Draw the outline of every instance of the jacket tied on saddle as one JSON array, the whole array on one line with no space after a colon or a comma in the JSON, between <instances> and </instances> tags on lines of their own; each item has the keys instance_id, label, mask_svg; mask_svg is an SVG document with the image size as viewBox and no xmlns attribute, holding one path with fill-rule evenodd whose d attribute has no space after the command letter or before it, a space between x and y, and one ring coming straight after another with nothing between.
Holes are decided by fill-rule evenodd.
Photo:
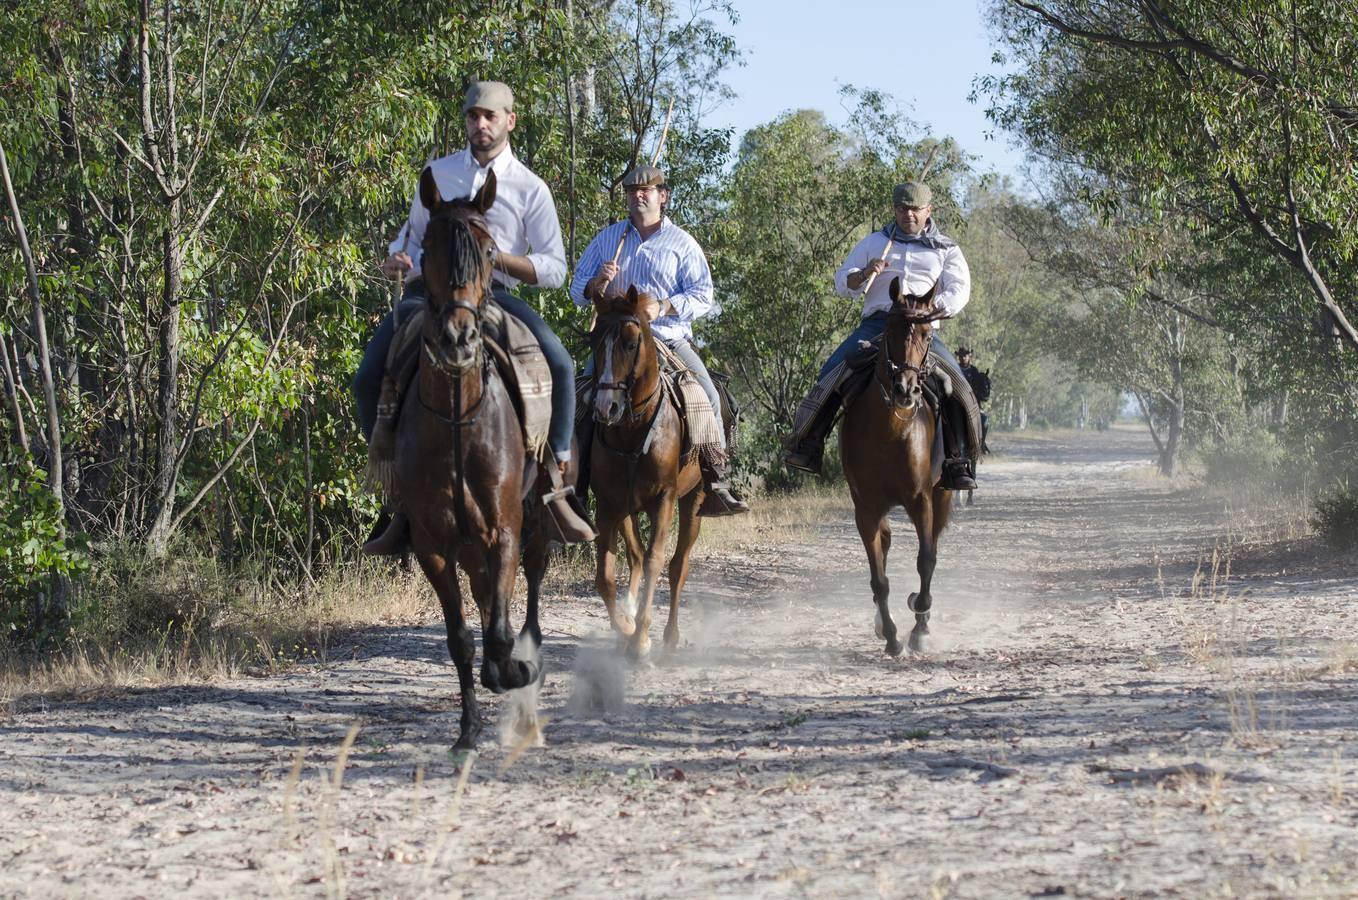
<instances>
[{"instance_id":1,"label":"jacket tied on saddle","mask_svg":"<svg viewBox=\"0 0 1358 900\"><path fill-rule=\"evenodd\" d=\"M527 457L539 461L545 460L551 413L551 376L545 354L527 326L489 299L485 305L481 324L484 345L506 385L522 427ZM418 369L425 309L419 309L402 322L388 352L377 408L377 421L370 441L367 474L368 481L388 497L395 499L395 436L402 404Z\"/></svg>"}]
</instances>

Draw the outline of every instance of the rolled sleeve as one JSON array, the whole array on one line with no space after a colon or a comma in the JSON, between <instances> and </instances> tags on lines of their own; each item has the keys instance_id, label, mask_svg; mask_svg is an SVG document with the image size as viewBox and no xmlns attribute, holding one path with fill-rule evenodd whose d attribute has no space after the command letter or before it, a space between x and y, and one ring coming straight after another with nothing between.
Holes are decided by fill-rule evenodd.
<instances>
[{"instance_id":1,"label":"rolled sleeve","mask_svg":"<svg viewBox=\"0 0 1358 900\"><path fill-rule=\"evenodd\" d=\"M934 299L935 308L945 311L949 317L957 315L970 299L970 277L969 268L959 247L953 245L945 253L942 272L940 276L940 288Z\"/></svg>"},{"instance_id":2,"label":"rolled sleeve","mask_svg":"<svg viewBox=\"0 0 1358 900\"><path fill-rule=\"evenodd\" d=\"M682 289L679 293L673 294L667 299L674 310L674 315L680 322L689 323L710 313L715 308L714 287L709 265L700 247L695 242L681 258L678 265L678 282Z\"/></svg>"},{"instance_id":3,"label":"rolled sleeve","mask_svg":"<svg viewBox=\"0 0 1358 900\"><path fill-rule=\"evenodd\" d=\"M540 194L527 204L524 216L524 230L530 249L526 257L533 264L536 275L535 286L546 289L560 288L565 282L567 269L562 235L554 203L549 190L545 185L540 185Z\"/></svg>"}]
</instances>

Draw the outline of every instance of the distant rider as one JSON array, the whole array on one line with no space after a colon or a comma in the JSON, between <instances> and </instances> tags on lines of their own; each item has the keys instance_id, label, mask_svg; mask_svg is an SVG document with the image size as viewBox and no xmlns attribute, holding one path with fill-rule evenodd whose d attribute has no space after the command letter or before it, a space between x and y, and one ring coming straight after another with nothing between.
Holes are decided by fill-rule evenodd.
<instances>
[{"instance_id":1,"label":"distant rider","mask_svg":"<svg viewBox=\"0 0 1358 900\"><path fill-rule=\"evenodd\" d=\"M925 183L909 182L897 185L892 193L894 220L857 243L835 275L835 289L842 297L856 298L869 278L873 278L863 302L862 317L859 326L844 340L821 369L817 384L802 406L815 405L806 415L798 414L799 426L789 440L791 448L784 460L789 467L819 474L825 442L843 397L839 392L847 372L846 358L863 343L882 335L892 303L888 292L893 278L901 278L901 295L924 296L936 283L933 306L952 318L970 299L970 272L958 243L940 233L932 218L931 190ZM979 453L979 419L975 424L976 437L970 438L968 420L976 411L975 401L955 359L938 336L940 322L935 322L931 353L942 370L953 375L941 412L945 450L941 486L953 490L975 490L975 460Z\"/></svg>"}]
</instances>

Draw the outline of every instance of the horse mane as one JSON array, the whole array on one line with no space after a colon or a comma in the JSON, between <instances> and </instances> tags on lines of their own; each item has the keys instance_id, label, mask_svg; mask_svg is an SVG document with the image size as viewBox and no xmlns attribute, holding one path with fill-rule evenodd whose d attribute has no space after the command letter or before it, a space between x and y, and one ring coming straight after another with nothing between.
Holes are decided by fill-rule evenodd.
<instances>
[{"instance_id":1,"label":"horse mane","mask_svg":"<svg viewBox=\"0 0 1358 900\"><path fill-rule=\"evenodd\" d=\"M446 215L443 219L448 223L449 229L448 244L450 275L450 287L455 289L464 287L480 274L484 258L484 253L467 219L454 215Z\"/></svg>"}]
</instances>

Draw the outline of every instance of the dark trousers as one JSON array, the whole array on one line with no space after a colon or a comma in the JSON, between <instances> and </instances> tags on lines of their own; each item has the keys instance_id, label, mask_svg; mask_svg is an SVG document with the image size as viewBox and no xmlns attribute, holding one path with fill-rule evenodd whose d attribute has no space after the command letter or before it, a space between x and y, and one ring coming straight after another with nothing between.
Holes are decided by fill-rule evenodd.
<instances>
[{"instance_id":1,"label":"dark trousers","mask_svg":"<svg viewBox=\"0 0 1358 900\"><path fill-rule=\"evenodd\" d=\"M552 418L549 429L548 442L556 458L564 460L570 457L575 402L572 360L559 339L545 322L527 303L497 285L492 294L501 307L526 325L542 346L552 377ZM395 336L395 322L393 314L388 314L378 327L366 348L352 383L360 427L366 439L370 438L376 422L376 410L387 353ZM414 280L408 285L399 309L402 322L424 303L423 281Z\"/></svg>"}]
</instances>

